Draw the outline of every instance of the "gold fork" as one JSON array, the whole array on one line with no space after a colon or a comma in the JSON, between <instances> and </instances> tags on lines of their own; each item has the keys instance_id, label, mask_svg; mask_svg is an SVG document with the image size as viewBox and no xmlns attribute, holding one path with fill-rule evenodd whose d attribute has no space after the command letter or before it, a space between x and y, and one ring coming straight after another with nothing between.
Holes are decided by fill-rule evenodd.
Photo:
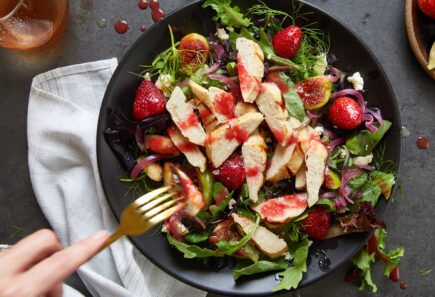
<instances>
[{"instance_id":1,"label":"gold fork","mask_svg":"<svg viewBox=\"0 0 435 297\"><path fill-rule=\"evenodd\" d=\"M170 199L177 193L173 192L168 193L172 186L166 186L152 191L140 197L130 204L123 212L121 216L119 228L111 236L104 246L100 251L124 235L128 235L137 236L147 231L155 225L168 218L176 212L184 207L186 203L180 203L174 206L173 205L181 200L182 198Z\"/></svg>"}]
</instances>

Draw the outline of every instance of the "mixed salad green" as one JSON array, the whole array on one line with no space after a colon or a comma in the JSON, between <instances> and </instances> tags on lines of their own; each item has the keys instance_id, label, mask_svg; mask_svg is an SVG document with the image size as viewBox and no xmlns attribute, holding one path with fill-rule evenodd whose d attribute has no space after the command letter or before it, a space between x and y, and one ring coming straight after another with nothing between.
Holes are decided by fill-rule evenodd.
<instances>
[{"instance_id":1,"label":"mixed salad green","mask_svg":"<svg viewBox=\"0 0 435 297\"><path fill-rule=\"evenodd\" d=\"M206 37L196 32L184 35L179 42L175 41L181 29L168 27L172 46L162 53L138 75L144 79L137 93L132 110L133 120L119 112L115 114L116 126L106 130L107 140L130 174L130 178L121 181L132 183L132 191L147 191L162 184L173 185L182 201L184 208L165 221L162 227L170 244L180 251L185 258L236 257L234 279L264 272L277 271L282 279L274 291L297 288L307 269L307 259L312 241L330 238L354 232L365 232L377 229L374 241L351 260L357 267L350 280L361 277L362 283L376 289L370 277L370 264L376 257L385 261L387 277L396 267L404 249L384 253L385 223L376 217L374 208L381 196L388 200L396 178L394 163L384 161L381 141L391 126L378 109L369 107L363 97L364 81L359 73L350 74L333 67L336 58L329 51L328 36L309 21L309 15L301 12L302 4L291 4L290 13L272 9L260 1L243 13L228 0L206 0L202 7L215 10L216 30Z\"/></svg>"}]
</instances>

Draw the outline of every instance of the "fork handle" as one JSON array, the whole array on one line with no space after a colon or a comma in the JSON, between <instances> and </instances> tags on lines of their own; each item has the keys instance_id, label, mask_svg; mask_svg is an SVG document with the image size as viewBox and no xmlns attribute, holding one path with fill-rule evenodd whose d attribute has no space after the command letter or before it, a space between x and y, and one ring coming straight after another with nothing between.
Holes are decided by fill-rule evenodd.
<instances>
[{"instance_id":1,"label":"fork handle","mask_svg":"<svg viewBox=\"0 0 435 297\"><path fill-rule=\"evenodd\" d=\"M121 228L118 228L109 238L102 248L98 251L98 253L100 252L112 243L118 239L125 234Z\"/></svg>"}]
</instances>

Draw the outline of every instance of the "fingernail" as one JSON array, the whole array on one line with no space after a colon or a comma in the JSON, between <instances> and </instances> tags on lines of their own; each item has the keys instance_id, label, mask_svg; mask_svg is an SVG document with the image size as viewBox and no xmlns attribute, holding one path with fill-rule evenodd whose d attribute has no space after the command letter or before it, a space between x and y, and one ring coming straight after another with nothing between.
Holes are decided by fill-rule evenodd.
<instances>
[{"instance_id":1,"label":"fingernail","mask_svg":"<svg viewBox=\"0 0 435 297\"><path fill-rule=\"evenodd\" d=\"M108 234L109 233L105 230L101 230L97 232L92 235L91 238L95 240L101 240L103 238L107 238Z\"/></svg>"}]
</instances>

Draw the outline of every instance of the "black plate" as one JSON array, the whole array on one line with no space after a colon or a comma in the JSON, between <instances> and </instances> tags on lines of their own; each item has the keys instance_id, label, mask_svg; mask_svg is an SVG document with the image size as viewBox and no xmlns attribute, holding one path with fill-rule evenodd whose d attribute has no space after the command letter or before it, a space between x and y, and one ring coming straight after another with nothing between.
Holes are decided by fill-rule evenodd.
<instances>
[{"instance_id":1,"label":"black plate","mask_svg":"<svg viewBox=\"0 0 435 297\"><path fill-rule=\"evenodd\" d=\"M197 1L177 10L152 27L135 42L121 60L108 86L101 108L97 136L97 152L99 171L107 199L116 217L119 218L124 209L134 197L125 197L129 185L119 183L119 177L124 176L124 171L116 157L109 147L103 135L105 129L113 126L110 112L121 106L129 115L133 99L140 80L128 72L140 72L138 65L150 64L156 55L170 46L168 24L179 27L184 27L189 32L199 32L206 36L214 26L212 22L213 11L201 8L201 2ZM358 37L332 17L310 4L305 4L303 10L312 12L309 19L318 23L318 27L331 35L331 51L338 59L334 66L347 72L359 71L365 79L365 96L369 106L376 106L381 109L385 118L392 121L393 125L386 137L387 144L385 157L399 164L401 152L400 116L393 92L381 66L370 50ZM151 237L150 232L142 236L130 238L132 242L146 257L163 270L178 279L198 288L219 294L252 296L257 295L272 295L271 291L278 283L273 273L241 279L236 284L233 279L231 266L217 272L207 269L197 259L184 259L182 254L168 244L164 235ZM310 249L310 263L300 286L305 286L332 272L356 253L369 238L370 233L346 235L339 238L315 242ZM286 11L290 10L288 1L265 1L269 7ZM323 251L331 262L328 270L322 271L319 266L319 261L323 256L317 251ZM383 216L388 202L381 198L376 207L376 211L379 217ZM252 1L234 0L233 3L238 5L244 10ZM286 293L282 291L276 294Z\"/></svg>"}]
</instances>

